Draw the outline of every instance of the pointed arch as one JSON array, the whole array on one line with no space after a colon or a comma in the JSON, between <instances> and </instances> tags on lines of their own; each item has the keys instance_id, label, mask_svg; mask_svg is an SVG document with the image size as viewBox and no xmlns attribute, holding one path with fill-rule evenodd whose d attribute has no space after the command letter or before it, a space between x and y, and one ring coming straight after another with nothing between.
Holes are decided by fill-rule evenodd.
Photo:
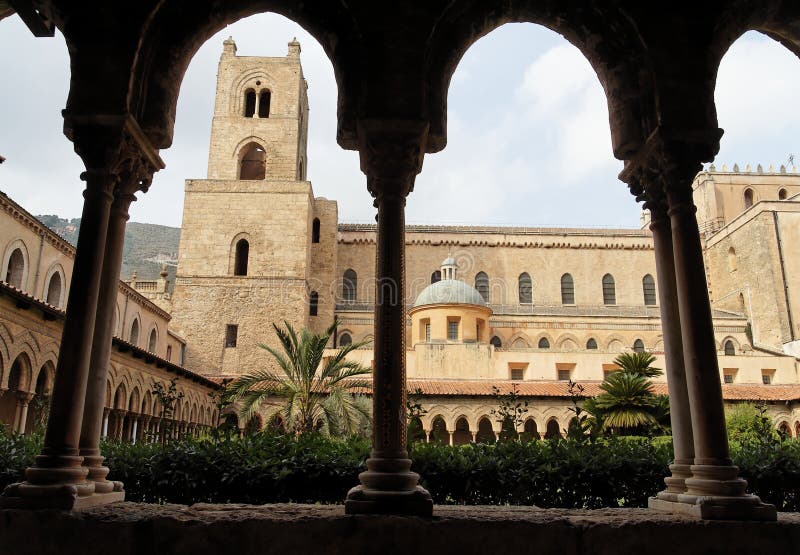
<instances>
[{"instance_id":1,"label":"pointed arch","mask_svg":"<svg viewBox=\"0 0 800 555\"><path fill-rule=\"evenodd\" d=\"M239 180L264 180L266 176L266 151L264 147L257 142L253 141L248 143L242 148L238 157L239 170L237 174Z\"/></svg>"},{"instance_id":2,"label":"pointed arch","mask_svg":"<svg viewBox=\"0 0 800 555\"><path fill-rule=\"evenodd\" d=\"M131 324L128 336L128 342L136 346L140 345L139 344L140 329L139 316L137 315L133 320Z\"/></svg>"},{"instance_id":3,"label":"pointed arch","mask_svg":"<svg viewBox=\"0 0 800 555\"><path fill-rule=\"evenodd\" d=\"M26 244L20 239L16 239L7 246L3 261L2 280L12 286L23 291L27 291L28 276L30 268L28 250Z\"/></svg>"},{"instance_id":4,"label":"pointed arch","mask_svg":"<svg viewBox=\"0 0 800 555\"><path fill-rule=\"evenodd\" d=\"M533 288L531 276L526 272L522 272L518 278L518 296L520 304L532 304L532 290Z\"/></svg>"},{"instance_id":5,"label":"pointed arch","mask_svg":"<svg viewBox=\"0 0 800 555\"><path fill-rule=\"evenodd\" d=\"M489 303L489 279L487 274L483 271L479 271L475 277L475 288L481 295L485 302Z\"/></svg>"},{"instance_id":6,"label":"pointed arch","mask_svg":"<svg viewBox=\"0 0 800 555\"><path fill-rule=\"evenodd\" d=\"M561 299L562 305L575 305L575 300L574 282L572 274L566 273L561 276Z\"/></svg>"}]
</instances>

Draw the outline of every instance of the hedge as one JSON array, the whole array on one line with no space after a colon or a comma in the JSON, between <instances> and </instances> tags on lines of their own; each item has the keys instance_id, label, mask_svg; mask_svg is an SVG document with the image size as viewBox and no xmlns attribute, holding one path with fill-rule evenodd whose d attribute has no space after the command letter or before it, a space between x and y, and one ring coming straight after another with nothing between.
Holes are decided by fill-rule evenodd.
<instances>
[{"instance_id":1,"label":"hedge","mask_svg":"<svg viewBox=\"0 0 800 555\"><path fill-rule=\"evenodd\" d=\"M180 440L166 445L104 442L101 447L111 470L110 477L124 482L128 500L157 503L231 502L260 504L278 502L341 503L348 489L358 483L358 473L366 469L364 462L369 453L369 442L363 438L333 439L317 435L293 436L262 434L243 438L225 437ZM413 449L414 470L419 472L437 504L504 504L570 508L644 507L648 497L662 489L672 455L670 438L602 438L593 442L566 440L473 444L456 447L417 443ZM732 444L732 456L749 482L749 490L784 511L800 511L800 441L791 440L766 444ZM11 436L0 432L0 487L17 480L39 451L42 436Z\"/></svg>"}]
</instances>

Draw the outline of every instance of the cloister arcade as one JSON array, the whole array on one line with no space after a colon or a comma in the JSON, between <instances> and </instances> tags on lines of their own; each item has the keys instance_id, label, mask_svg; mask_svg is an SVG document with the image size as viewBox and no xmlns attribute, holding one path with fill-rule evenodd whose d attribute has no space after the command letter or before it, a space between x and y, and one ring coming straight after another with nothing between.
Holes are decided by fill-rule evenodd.
<instances>
[{"instance_id":1,"label":"cloister arcade","mask_svg":"<svg viewBox=\"0 0 800 555\"><path fill-rule=\"evenodd\" d=\"M72 75L64 117L64 131L86 166L83 217L68 302L43 453L21 483L7 489L2 498L4 506L72 508L120 499L109 484L98 446L103 419L115 297L127 211L137 192L148 190L154 173L164 166L158 152L171 146L178 92L186 67L199 45L227 24L254 13L273 10L301 24L322 44L334 67L339 90L337 144L357 152L377 211L376 281L381 284L375 308L375 339L373 451L359 485L347 495L346 512L432 514L432 500L410 468L402 413L405 401L404 207L426 154L443 150L447 142L447 94L451 76L464 52L480 37L506 22L535 22L560 33L586 56L606 92L614 156L625 163L620 178L650 211L671 406L675 462L666 488L652 506L707 518L776 519L774 508L745 493L746 485L731 462L726 435L716 349L691 183L698 170L718 153L720 136L714 101L715 78L720 59L734 40L747 30L760 30L800 55L800 5L784 0L721 0L712 3L564 2L522 0L379 4L367 1L302 3L279 0L186 3L171 1L76 3L52 0L26 3L30 28L44 35L56 25L68 43ZM132 400L127 388L119 397L121 410ZM476 423L478 436L490 431L484 418ZM193 404L185 403L181 410L192 418Z\"/></svg>"}]
</instances>

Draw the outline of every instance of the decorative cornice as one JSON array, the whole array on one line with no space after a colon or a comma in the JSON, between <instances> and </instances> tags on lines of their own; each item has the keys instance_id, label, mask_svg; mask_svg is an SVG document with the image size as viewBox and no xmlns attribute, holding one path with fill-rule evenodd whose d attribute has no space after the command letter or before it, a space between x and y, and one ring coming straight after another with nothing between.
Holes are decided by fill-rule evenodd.
<instances>
[{"instance_id":1,"label":"decorative cornice","mask_svg":"<svg viewBox=\"0 0 800 555\"><path fill-rule=\"evenodd\" d=\"M4 193L0 191L0 207L13 218L33 231L38 235L42 236L54 247L58 250L71 257L75 256L75 247L28 212Z\"/></svg>"}]
</instances>

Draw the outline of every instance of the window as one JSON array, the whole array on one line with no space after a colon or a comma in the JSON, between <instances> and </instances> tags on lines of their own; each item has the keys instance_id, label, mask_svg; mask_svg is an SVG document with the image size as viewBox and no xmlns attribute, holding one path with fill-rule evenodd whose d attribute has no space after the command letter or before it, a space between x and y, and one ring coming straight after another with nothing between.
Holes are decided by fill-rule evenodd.
<instances>
[{"instance_id":1,"label":"window","mask_svg":"<svg viewBox=\"0 0 800 555\"><path fill-rule=\"evenodd\" d=\"M309 316L317 316L318 312L319 294L315 291L310 292L309 309Z\"/></svg>"},{"instance_id":2,"label":"window","mask_svg":"<svg viewBox=\"0 0 800 555\"><path fill-rule=\"evenodd\" d=\"M481 295L485 302L489 303L489 279L486 273L481 271L476 274L475 281L475 288Z\"/></svg>"},{"instance_id":3,"label":"window","mask_svg":"<svg viewBox=\"0 0 800 555\"><path fill-rule=\"evenodd\" d=\"M244 107L244 117L253 117L255 113L256 95L255 91L253 89L249 89L245 92Z\"/></svg>"},{"instance_id":4,"label":"window","mask_svg":"<svg viewBox=\"0 0 800 555\"><path fill-rule=\"evenodd\" d=\"M560 381L569 381L571 377L571 373L570 370L560 369L557 372L559 382Z\"/></svg>"},{"instance_id":5,"label":"window","mask_svg":"<svg viewBox=\"0 0 800 555\"><path fill-rule=\"evenodd\" d=\"M729 272L737 271L738 266L738 261L736 252L733 246L728 249L728 268Z\"/></svg>"},{"instance_id":6,"label":"window","mask_svg":"<svg viewBox=\"0 0 800 555\"><path fill-rule=\"evenodd\" d=\"M448 341L457 341L459 337L459 320L448 320L447 325L448 323Z\"/></svg>"},{"instance_id":7,"label":"window","mask_svg":"<svg viewBox=\"0 0 800 555\"><path fill-rule=\"evenodd\" d=\"M425 322L425 340L426 342L430 342L431 338L431 325L428 321L426 324Z\"/></svg>"},{"instance_id":8,"label":"window","mask_svg":"<svg viewBox=\"0 0 800 555\"><path fill-rule=\"evenodd\" d=\"M550 348L550 344L548 339L543 337L539 340L538 344L538 348L541 349L548 349Z\"/></svg>"},{"instance_id":9,"label":"window","mask_svg":"<svg viewBox=\"0 0 800 555\"><path fill-rule=\"evenodd\" d=\"M320 243L320 222L319 218L314 218L312 225L312 243Z\"/></svg>"},{"instance_id":10,"label":"window","mask_svg":"<svg viewBox=\"0 0 800 555\"><path fill-rule=\"evenodd\" d=\"M522 381L524 378L524 369L520 368L512 368L510 372L511 372L511 380L516 381Z\"/></svg>"},{"instance_id":11,"label":"window","mask_svg":"<svg viewBox=\"0 0 800 555\"><path fill-rule=\"evenodd\" d=\"M441 273L438 269L431 274L430 281L430 283L433 284L438 282L441 281Z\"/></svg>"},{"instance_id":12,"label":"window","mask_svg":"<svg viewBox=\"0 0 800 555\"><path fill-rule=\"evenodd\" d=\"M586 345L586 349L589 350L594 350L598 349L597 341L593 338L591 338L587 341Z\"/></svg>"},{"instance_id":13,"label":"window","mask_svg":"<svg viewBox=\"0 0 800 555\"><path fill-rule=\"evenodd\" d=\"M342 333L339 337L339 346L344 347L352 344L352 338L350 334L348 333Z\"/></svg>"},{"instance_id":14,"label":"window","mask_svg":"<svg viewBox=\"0 0 800 555\"><path fill-rule=\"evenodd\" d=\"M634 342L633 347L633 351L637 353L643 353L645 350L645 346L642 340L637 338Z\"/></svg>"},{"instance_id":15,"label":"window","mask_svg":"<svg viewBox=\"0 0 800 555\"><path fill-rule=\"evenodd\" d=\"M563 305L570 305L575 304L574 287L574 283L573 279L571 275L567 273L561 277L561 297Z\"/></svg>"},{"instance_id":16,"label":"window","mask_svg":"<svg viewBox=\"0 0 800 555\"><path fill-rule=\"evenodd\" d=\"M266 163L266 152L261 146L255 143L249 143L242 151L240 166L239 179L244 180L261 180L265 179Z\"/></svg>"},{"instance_id":17,"label":"window","mask_svg":"<svg viewBox=\"0 0 800 555\"><path fill-rule=\"evenodd\" d=\"M268 118L270 113L271 92L268 90L262 90L259 95L258 116L260 118Z\"/></svg>"},{"instance_id":18,"label":"window","mask_svg":"<svg viewBox=\"0 0 800 555\"><path fill-rule=\"evenodd\" d=\"M745 209L746 209L750 208L753 204L754 198L754 194L752 189L749 188L744 191L744 205Z\"/></svg>"},{"instance_id":19,"label":"window","mask_svg":"<svg viewBox=\"0 0 800 555\"><path fill-rule=\"evenodd\" d=\"M60 308L61 297L62 281L60 272L54 272L51 277L47 288L46 301L49 304Z\"/></svg>"},{"instance_id":20,"label":"window","mask_svg":"<svg viewBox=\"0 0 800 555\"><path fill-rule=\"evenodd\" d=\"M735 375L726 373L725 375L724 373L724 383L729 384L735 383L734 382L734 376Z\"/></svg>"},{"instance_id":21,"label":"window","mask_svg":"<svg viewBox=\"0 0 800 555\"><path fill-rule=\"evenodd\" d=\"M152 353L156 353L157 339L157 331L154 327L151 331L148 342L148 351Z\"/></svg>"},{"instance_id":22,"label":"window","mask_svg":"<svg viewBox=\"0 0 800 555\"><path fill-rule=\"evenodd\" d=\"M779 190L778 195L778 199L780 200L784 200L786 199L788 195L787 190L782 188L782 189Z\"/></svg>"},{"instance_id":23,"label":"window","mask_svg":"<svg viewBox=\"0 0 800 555\"><path fill-rule=\"evenodd\" d=\"M649 273L643 277L642 284L643 288L644 304L647 306L656 306L656 295L655 282L653 277Z\"/></svg>"},{"instance_id":24,"label":"window","mask_svg":"<svg viewBox=\"0 0 800 555\"><path fill-rule=\"evenodd\" d=\"M766 373L762 373L762 383L766 385L772 384L771 383L771 375Z\"/></svg>"},{"instance_id":25,"label":"window","mask_svg":"<svg viewBox=\"0 0 800 555\"><path fill-rule=\"evenodd\" d=\"M605 274L602 279L603 299L604 305L616 305L615 288L615 280L611 274Z\"/></svg>"},{"instance_id":26,"label":"window","mask_svg":"<svg viewBox=\"0 0 800 555\"><path fill-rule=\"evenodd\" d=\"M727 340L724 344L724 354L727 356L731 356L735 355L735 348L733 343L731 340Z\"/></svg>"},{"instance_id":27,"label":"window","mask_svg":"<svg viewBox=\"0 0 800 555\"><path fill-rule=\"evenodd\" d=\"M134 319L133 323L132 323L129 335L129 342L134 345L138 345L139 339L139 324L138 319Z\"/></svg>"},{"instance_id":28,"label":"window","mask_svg":"<svg viewBox=\"0 0 800 555\"><path fill-rule=\"evenodd\" d=\"M168 345L166 351L166 359L167 361L171 361L172 351L172 346L170 345Z\"/></svg>"},{"instance_id":29,"label":"window","mask_svg":"<svg viewBox=\"0 0 800 555\"><path fill-rule=\"evenodd\" d=\"M249 247L249 242L245 239L240 239L236 244L235 252L234 275L239 276L246 276L248 269Z\"/></svg>"},{"instance_id":30,"label":"window","mask_svg":"<svg viewBox=\"0 0 800 555\"><path fill-rule=\"evenodd\" d=\"M357 273L352 269L347 269L343 274L342 297L344 301L355 301L357 297Z\"/></svg>"},{"instance_id":31,"label":"window","mask_svg":"<svg viewBox=\"0 0 800 555\"><path fill-rule=\"evenodd\" d=\"M234 324L226 324L225 343L225 348L233 348L237 347L238 333L238 325Z\"/></svg>"},{"instance_id":32,"label":"window","mask_svg":"<svg viewBox=\"0 0 800 555\"><path fill-rule=\"evenodd\" d=\"M532 304L532 281L530 276L527 272L523 272L518 279L518 286L519 304Z\"/></svg>"},{"instance_id":33,"label":"window","mask_svg":"<svg viewBox=\"0 0 800 555\"><path fill-rule=\"evenodd\" d=\"M5 281L18 289L24 288L22 283L25 267L25 262L23 253L21 249L18 248L14 250L9 258Z\"/></svg>"},{"instance_id":34,"label":"window","mask_svg":"<svg viewBox=\"0 0 800 555\"><path fill-rule=\"evenodd\" d=\"M494 346L496 348L502 348L502 343L501 339L497 336L493 336L490 341L490 344Z\"/></svg>"}]
</instances>

